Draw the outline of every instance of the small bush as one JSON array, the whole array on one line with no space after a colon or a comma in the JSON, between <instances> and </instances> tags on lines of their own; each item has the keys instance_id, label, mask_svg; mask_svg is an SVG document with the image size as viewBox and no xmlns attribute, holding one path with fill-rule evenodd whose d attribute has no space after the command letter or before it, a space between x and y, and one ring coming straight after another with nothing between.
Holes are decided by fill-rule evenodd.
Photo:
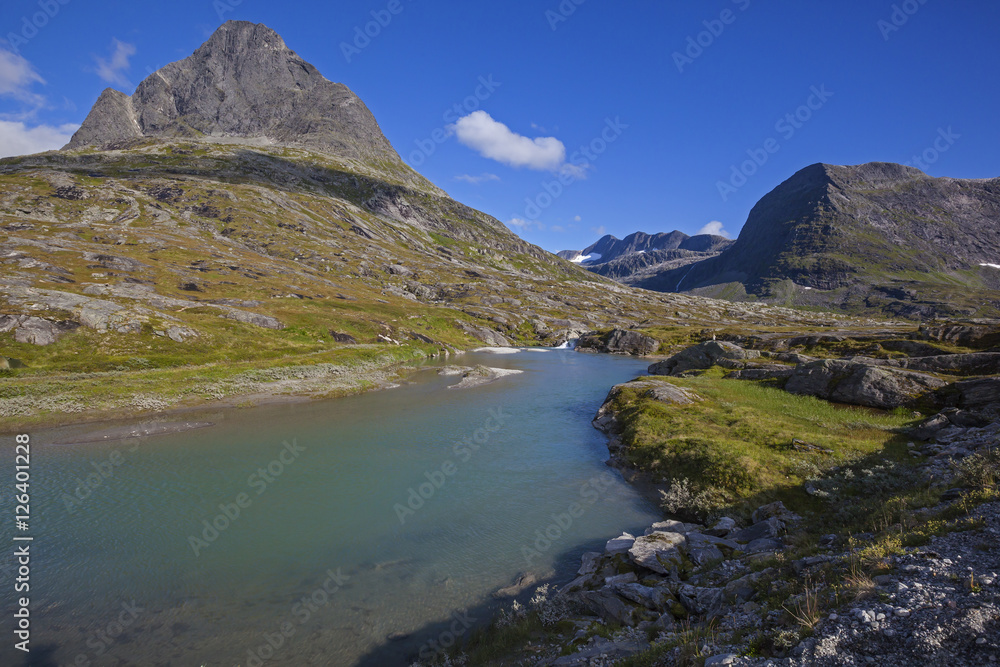
<instances>
[{"instance_id":1,"label":"small bush","mask_svg":"<svg viewBox=\"0 0 1000 667\"><path fill-rule=\"evenodd\" d=\"M979 452L967 457L957 464L960 482L964 485L981 490L996 488L1000 479L1000 446L983 452Z\"/></svg>"}]
</instances>

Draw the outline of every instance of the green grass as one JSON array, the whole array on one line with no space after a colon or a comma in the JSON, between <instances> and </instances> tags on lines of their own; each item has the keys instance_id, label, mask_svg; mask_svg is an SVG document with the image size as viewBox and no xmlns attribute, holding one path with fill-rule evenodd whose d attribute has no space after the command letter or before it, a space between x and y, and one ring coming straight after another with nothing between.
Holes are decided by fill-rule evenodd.
<instances>
[{"instance_id":1,"label":"green grass","mask_svg":"<svg viewBox=\"0 0 1000 667\"><path fill-rule=\"evenodd\" d=\"M769 498L804 501L801 485L807 477L833 467L858 460L877 452L895 459L905 456L905 443L896 431L910 423L910 416L834 405L813 397L797 396L762 384L733 380L721 380L719 372L710 372L697 378L671 378L668 382L694 391L702 400L687 406L668 405L643 396L639 390L627 390L618 396L614 407L624 428L621 435L629 463L666 481L688 479L696 492L708 493L716 504L729 504L744 500L758 503ZM813 451L797 451L792 441L807 443Z\"/></svg>"}]
</instances>

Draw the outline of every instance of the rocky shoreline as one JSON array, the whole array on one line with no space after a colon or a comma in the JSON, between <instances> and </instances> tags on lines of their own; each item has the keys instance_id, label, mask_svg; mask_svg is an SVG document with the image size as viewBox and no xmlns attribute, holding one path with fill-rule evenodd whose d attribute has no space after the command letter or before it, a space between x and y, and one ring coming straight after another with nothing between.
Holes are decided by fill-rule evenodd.
<instances>
[{"instance_id":1,"label":"rocky shoreline","mask_svg":"<svg viewBox=\"0 0 1000 667\"><path fill-rule=\"evenodd\" d=\"M651 525L642 535L623 534L608 541L603 551L584 554L576 578L552 594L547 586L537 590L528 607L502 613L497 626L516 622L516 615L537 612L543 625L570 624L577 629L569 641L536 642L531 651L538 658L517 663L542 666L639 665L727 665L765 667L784 665L987 665L1000 661L1000 511L995 477L985 481L988 503L970 487L969 461L987 461L992 467L980 474L995 475L1000 453L1000 351L950 355L913 341L910 350L925 355L900 358L851 357L839 360L817 359L791 351L780 339L771 349L749 350L730 342L707 341L650 367L650 374L678 375L722 365L730 379L772 379L784 383L798 375L811 380L785 389L871 408L931 407L934 413L910 430L907 451L917 461L915 484L942 489L939 503L913 511L910 525L886 526L882 533L816 535L816 528L778 502L759 506L745 523L723 516L707 524L668 519ZM612 388L593 425L609 435L610 464L641 485L647 495L663 488L652 476L630 466L624 455L614 398L627 388L667 405L686 406L701 400L690 391L659 380L641 378ZM821 480L806 487L806 493L823 499L833 482ZM914 528L927 527L928 538L907 546ZM887 534L892 548L882 548Z\"/></svg>"}]
</instances>

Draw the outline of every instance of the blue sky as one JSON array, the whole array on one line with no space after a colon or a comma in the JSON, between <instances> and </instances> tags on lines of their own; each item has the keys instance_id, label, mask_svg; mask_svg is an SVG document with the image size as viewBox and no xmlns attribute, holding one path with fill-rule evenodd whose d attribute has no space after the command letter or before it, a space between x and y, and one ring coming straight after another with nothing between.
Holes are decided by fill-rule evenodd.
<instances>
[{"instance_id":1,"label":"blue sky","mask_svg":"<svg viewBox=\"0 0 1000 667\"><path fill-rule=\"evenodd\" d=\"M736 236L758 198L799 169L812 163L856 164L874 160L917 163L930 175L972 178L999 177L1000 39L1000 4L990 0L842 0L837 2L738 0L679 2L572 0L507 0L503 2L427 2L404 0L269 3L262 0L180 0L170 3L4 0L0 14L0 154L9 155L58 147L107 85L129 93L150 71L191 54L224 19L265 22L329 79L345 83L365 101L402 157L457 199L499 218L528 240L550 250L582 248L602 235L680 230L693 235L707 226Z\"/></svg>"}]
</instances>

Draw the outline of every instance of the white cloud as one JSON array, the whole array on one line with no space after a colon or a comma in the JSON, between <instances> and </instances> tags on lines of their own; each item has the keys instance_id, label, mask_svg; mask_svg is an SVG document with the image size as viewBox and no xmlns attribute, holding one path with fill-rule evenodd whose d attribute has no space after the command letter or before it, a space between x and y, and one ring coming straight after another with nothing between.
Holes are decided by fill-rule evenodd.
<instances>
[{"instance_id":1,"label":"white cloud","mask_svg":"<svg viewBox=\"0 0 1000 667\"><path fill-rule=\"evenodd\" d=\"M123 73L130 68L129 58L136 53L136 47L132 44L122 42L117 39L113 39L113 52L108 60L95 55L96 72L101 79L109 83L117 84L124 87L132 86Z\"/></svg>"},{"instance_id":2,"label":"white cloud","mask_svg":"<svg viewBox=\"0 0 1000 667\"><path fill-rule=\"evenodd\" d=\"M574 217L574 221L578 222L582 221L582 217L578 215Z\"/></svg>"},{"instance_id":3,"label":"white cloud","mask_svg":"<svg viewBox=\"0 0 1000 667\"><path fill-rule=\"evenodd\" d=\"M483 173L482 175L476 176L466 174L460 175L455 177L455 180L462 181L475 185L477 185L485 182L500 181L500 177L495 174L489 173Z\"/></svg>"},{"instance_id":4,"label":"white cloud","mask_svg":"<svg viewBox=\"0 0 1000 667\"><path fill-rule=\"evenodd\" d=\"M37 107L44 104L44 98L40 95L31 92L30 88L35 84L45 84L44 80L27 60L20 55L6 49L0 48L0 96L9 96Z\"/></svg>"},{"instance_id":5,"label":"white cloud","mask_svg":"<svg viewBox=\"0 0 1000 667\"><path fill-rule=\"evenodd\" d=\"M533 139L517 134L504 124L493 119L487 112L479 110L459 119L451 128L461 143L479 152L482 156L513 167L525 167L536 170L557 171L565 166L566 149L564 143L553 137L540 137Z\"/></svg>"},{"instance_id":6,"label":"white cloud","mask_svg":"<svg viewBox=\"0 0 1000 667\"><path fill-rule=\"evenodd\" d=\"M31 154L60 148L68 142L79 125L73 124L64 124L59 126L41 125L29 128L22 122L17 122L0 120L0 157L7 157Z\"/></svg>"},{"instance_id":7,"label":"white cloud","mask_svg":"<svg viewBox=\"0 0 1000 667\"><path fill-rule=\"evenodd\" d=\"M510 228L516 231L526 231L532 229L544 230L546 228L540 221L514 217L507 224Z\"/></svg>"},{"instance_id":8,"label":"white cloud","mask_svg":"<svg viewBox=\"0 0 1000 667\"><path fill-rule=\"evenodd\" d=\"M724 229L722 222L716 221L712 221L701 228L697 233L698 235L705 234L720 236L727 238L731 238L729 232Z\"/></svg>"}]
</instances>

